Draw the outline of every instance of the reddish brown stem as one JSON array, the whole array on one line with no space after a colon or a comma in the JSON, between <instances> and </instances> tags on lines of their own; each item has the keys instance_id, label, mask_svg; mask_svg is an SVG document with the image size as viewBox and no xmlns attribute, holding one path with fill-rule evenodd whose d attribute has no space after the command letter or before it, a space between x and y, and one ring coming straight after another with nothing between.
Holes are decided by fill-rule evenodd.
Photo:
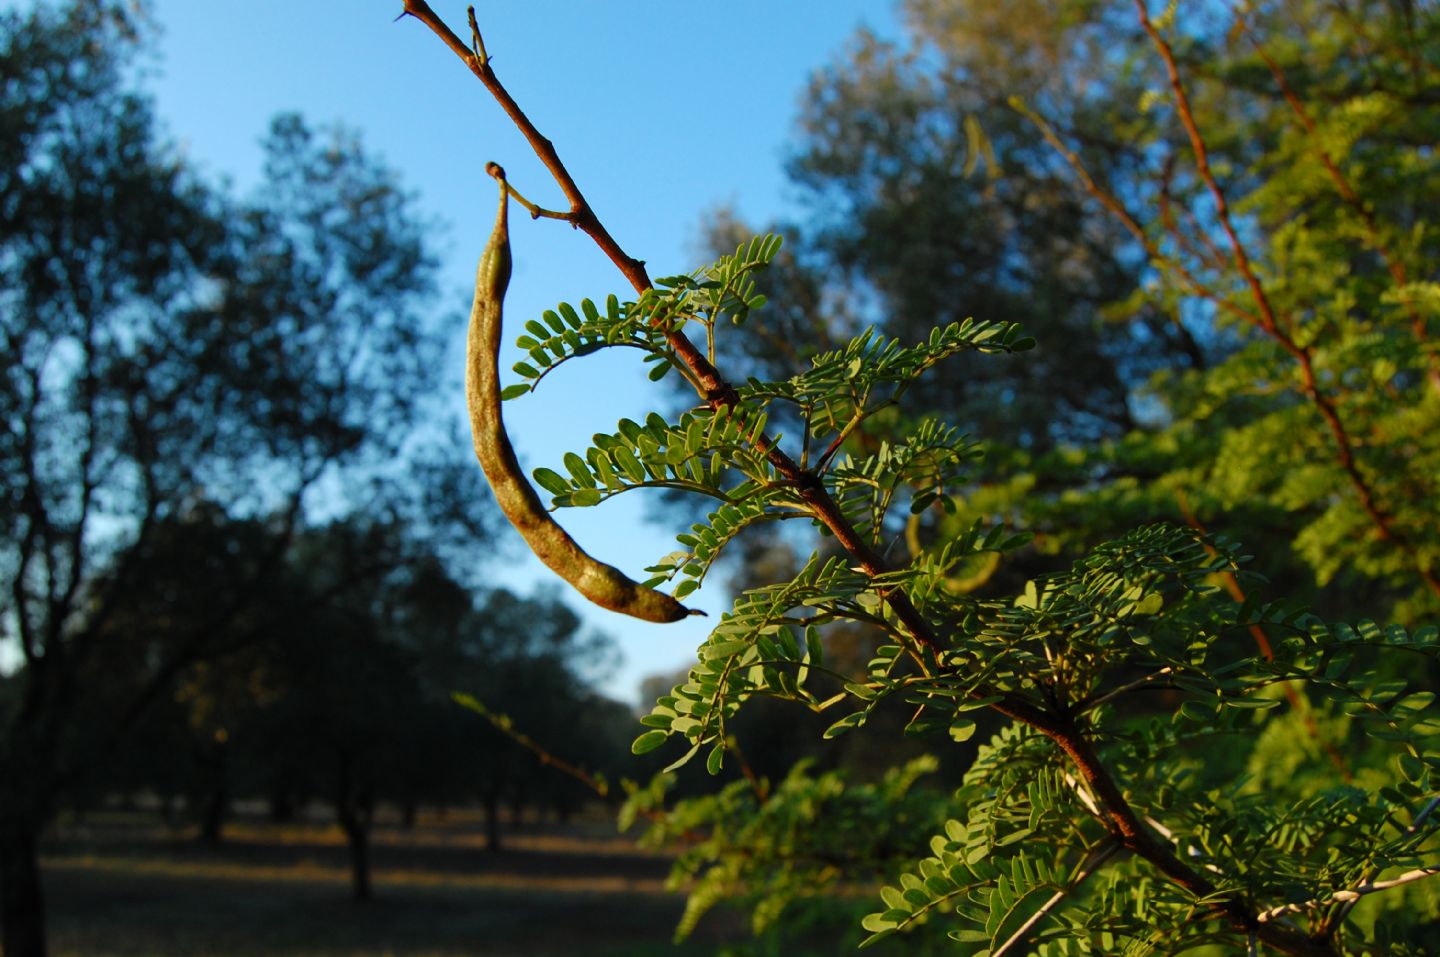
<instances>
[{"instance_id":1,"label":"reddish brown stem","mask_svg":"<svg viewBox=\"0 0 1440 957\"><path fill-rule=\"evenodd\" d=\"M1307 704L1301 697L1293 682L1285 681L1282 686L1291 710L1300 715L1309 735L1312 740L1320 740L1320 730ZM1176 489L1175 494L1182 515L1189 526L1203 536L1209 537L1209 532L1191 509L1183 490ZM1219 573L1223 586L1235 602L1243 605L1247 597L1234 572L1228 568ZM1248 629L1262 656L1268 661L1274 661L1274 653L1267 635L1260 625L1252 623ZM1353 777L1344 758L1332 742L1322 742L1322 746L1330 760L1347 783ZM1204 545L1205 551L1212 557L1218 557L1218 551L1206 541Z\"/></svg>"},{"instance_id":2,"label":"reddish brown stem","mask_svg":"<svg viewBox=\"0 0 1440 957\"><path fill-rule=\"evenodd\" d=\"M1398 289L1409 283L1405 264L1391 253L1384 241L1374 215L1361 200L1351 184L1324 146L1315 123L1304 104L1295 93L1280 66L1250 31L1243 16L1237 16L1237 25L1248 35L1259 56L1272 74L1283 97L1312 142L1316 153L1340 197L1362 223L1369 245L1382 260ZM1426 322L1412 301L1406 301L1405 306L1414 339L1423 344L1430 338ZM1426 376L1433 391L1440 392L1440 359L1432 358Z\"/></svg>"},{"instance_id":3,"label":"reddish brown stem","mask_svg":"<svg viewBox=\"0 0 1440 957\"><path fill-rule=\"evenodd\" d=\"M652 287L643 262L626 254L596 216L548 138L542 135L497 78L488 59L471 50L433 11L425 0L405 0L405 13L423 22L469 67L520 130L572 205L568 221L591 237L639 294ZM794 487L845 550L851 554L868 577L876 578L889 570L881 558L853 528L817 477L803 468L768 438L762 438L758 445L779 474ZM678 330L667 330L667 344L691 371L705 402L713 408L738 405L738 394L696 346ZM902 590L893 588L877 590L916 641L938 651L944 646Z\"/></svg>"},{"instance_id":4,"label":"reddish brown stem","mask_svg":"<svg viewBox=\"0 0 1440 957\"><path fill-rule=\"evenodd\" d=\"M1321 415L1334 441L1336 460L1356 491L1358 501L1382 540L1389 541L1404 553L1430 590L1440 596L1440 578L1426 566L1411 542L1395 526L1392 519L1379 505L1369 481L1360 470L1351 438L1340 417L1335 403L1321 391L1309 349L1301 346L1281 323L1270 299L1254 270L1249 255L1234 226L1225 194L1209 165L1208 147L1196 121L1172 49L1151 20L1144 0L1134 0L1140 23L1159 53L1166 69L1179 117L1190 141L1197 170L1215 202L1217 218L1230 244L1235 266L1250 290L1258 311L1256 318L1259 327L1294 358L1300 369L1302 391Z\"/></svg>"},{"instance_id":5,"label":"reddish brown stem","mask_svg":"<svg viewBox=\"0 0 1440 957\"><path fill-rule=\"evenodd\" d=\"M1200 897L1213 897L1217 888L1177 858L1173 850L1144 827L1081 730L1070 720L1034 705L1021 696L1009 694L992 706L1001 714L1030 725L1051 738L1069 758L1102 805L1109 828L1125 846L1148 861L1174 882ZM547 138L542 137L495 77L487 59L466 47L422 0L405 0L405 12L425 23L462 58L515 122L572 203L571 222L590 235L640 293L651 286L641 263L625 254L596 218ZM779 474L792 484L842 546L872 579L889 570L849 523L814 472L801 468L768 437L760 439L760 447ZM1208 909L1242 931L1251 933L1282 952L1300 957L1335 957L1334 949L1278 924L1262 924L1238 897L1209 902ZM672 349L687 364L704 390L704 400L714 408L738 403L738 395L688 339L672 329L667 334ZM880 590L898 619L919 643L938 650L944 647L933 628L900 589Z\"/></svg>"},{"instance_id":6,"label":"reddish brown stem","mask_svg":"<svg viewBox=\"0 0 1440 957\"><path fill-rule=\"evenodd\" d=\"M727 751L734 756L740 768L742 775L747 782L758 803L762 804L769 798L769 787L768 782L758 776L748 761L740 745L737 737L733 735L728 735L724 743Z\"/></svg>"},{"instance_id":7,"label":"reddish brown stem","mask_svg":"<svg viewBox=\"0 0 1440 957\"><path fill-rule=\"evenodd\" d=\"M1159 201L1162 226L1179 248L1202 266L1217 270L1223 269L1225 258L1211 240L1206 230L1200 228L1193 211L1183 207L1187 226L1191 229L1194 239L1203 246L1203 251L1195 247L1191 237L1181 227L1174 214L1174 202L1171 190L1177 157L1172 153L1166 156L1160 181Z\"/></svg>"},{"instance_id":8,"label":"reddish brown stem","mask_svg":"<svg viewBox=\"0 0 1440 957\"><path fill-rule=\"evenodd\" d=\"M1078 177L1084 189L1118 220L1131 235L1142 245L1151 261L1174 273L1193 293L1211 303L1217 308L1247 323L1254 324L1258 318L1238 304L1210 288L1182 263L1166 256L1158 245L1114 194L1100 186L1076 153L1068 147L1049 124L1036 114L1027 110L1021 110L1035 123L1046 140L1067 163Z\"/></svg>"},{"instance_id":9,"label":"reddish brown stem","mask_svg":"<svg viewBox=\"0 0 1440 957\"><path fill-rule=\"evenodd\" d=\"M1017 707L1007 701L992 706L1001 713L1032 726L1052 740L1073 764L1089 791L1097 800L1103 823L1121 844L1153 866L1173 882L1198 898L1207 899L1205 908L1240 932L1251 934L1283 953L1301 957L1336 957L1336 951L1328 942L1311 939L1291 928L1260 922L1256 912L1239 897L1217 898L1217 888L1205 877L1180 859L1172 847L1143 824L1082 730L1073 721L1024 705Z\"/></svg>"},{"instance_id":10,"label":"reddish brown stem","mask_svg":"<svg viewBox=\"0 0 1440 957\"><path fill-rule=\"evenodd\" d=\"M473 696L457 694L453 696L456 703L483 717L496 730L535 756L542 765L550 767L574 779L601 798L607 798L609 794L608 785L601 779L582 768L556 755L531 737L517 729L508 716L494 712Z\"/></svg>"},{"instance_id":11,"label":"reddish brown stem","mask_svg":"<svg viewBox=\"0 0 1440 957\"><path fill-rule=\"evenodd\" d=\"M1139 821L1123 794L1106 772L1091 744L1076 727L1069 723L1041 728L1070 759L1099 803L1112 833L1125 847L1148 862L1174 883L1200 899L1207 899L1206 909L1224 920L1239 932L1250 934L1279 951L1297 957L1336 957L1337 952L1329 942L1312 939L1291 928L1258 921L1257 914L1238 896L1214 900L1218 889L1198 871L1181 861L1172 848Z\"/></svg>"}]
</instances>

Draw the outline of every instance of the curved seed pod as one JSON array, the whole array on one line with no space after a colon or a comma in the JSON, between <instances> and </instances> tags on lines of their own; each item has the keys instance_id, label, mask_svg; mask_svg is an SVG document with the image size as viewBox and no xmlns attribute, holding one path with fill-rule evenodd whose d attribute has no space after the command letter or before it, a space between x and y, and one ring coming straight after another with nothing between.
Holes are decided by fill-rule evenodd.
<instances>
[{"instance_id":1,"label":"curved seed pod","mask_svg":"<svg viewBox=\"0 0 1440 957\"><path fill-rule=\"evenodd\" d=\"M504 514L520 533L537 557L587 599L602 607L651 622L673 622L701 612L689 610L672 597L634 582L619 570L590 556L553 520L520 468L503 424L498 368L503 298L512 272L508 232L508 195L503 169L491 163L486 170L500 182L500 202L495 226L480 259L467 340L466 394L476 455Z\"/></svg>"}]
</instances>

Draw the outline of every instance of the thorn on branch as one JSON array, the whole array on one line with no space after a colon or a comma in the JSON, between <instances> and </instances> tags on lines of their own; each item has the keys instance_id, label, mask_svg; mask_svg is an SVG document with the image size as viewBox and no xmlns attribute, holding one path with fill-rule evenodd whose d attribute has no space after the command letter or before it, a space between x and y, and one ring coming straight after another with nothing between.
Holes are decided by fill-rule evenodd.
<instances>
[{"instance_id":1,"label":"thorn on branch","mask_svg":"<svg viewBox=\"0 0 1440 957\"><path fill-rule=\"evenodd\" d=\"M546 209L527 199L507 180L505 185L510 197L527 210L532 220L543 218L553 219L568 222L574 228L579 228L579 214L575 211L559 211ZM487 171L496 164L491 163L487 167Z\"/></svg>"},{"instance_id":2,"label":"thorn on branch","mask_svg":"<svg viewBox=\"0 0 1440 957\"><path fill-rule=\"evenodd\" d=\"M471 33L471 49L479 66L483 69L489 69L489 58L479 29L474 6L467 6L467 15Z\"/></svg>"}]
</instances>

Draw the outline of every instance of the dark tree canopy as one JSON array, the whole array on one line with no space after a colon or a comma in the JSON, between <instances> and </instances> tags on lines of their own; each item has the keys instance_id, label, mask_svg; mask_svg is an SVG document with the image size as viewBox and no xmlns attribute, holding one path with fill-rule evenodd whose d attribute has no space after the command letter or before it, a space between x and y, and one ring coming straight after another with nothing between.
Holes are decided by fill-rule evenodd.
<instances>
[{"instance_id":1,"label":"dark tree canopy","mask_svg":"<svg viewBox=\"0 0 1440 957\"><path fill-rule=\"evenodd\" d=\"M441 352L433 302L435 262L412 199L351 133L313 130L299 117L279 117L265 139L265 183L248 199L197 176L168 143L135 76L149 24L127 4L78 0L0 14L0 335L7 358L0 387L0 578L0 639L19 661L0 707L0 915L6 953L29 957L45 952L34 841L61 791L93 773L91 762L195 661L253 640L265 622L256 599L280 587L286 556L306 527L352 508L379 518L416 515L419 490L406 483L403 458L424 444L416 426L437 418L428 376ZM163 627L166 641L128 658L140 631ZM447 475L451 458L430 454L422 468ZM105 716L91 725L81 718L104 704ZM86 725L105 729L101 739L83 740ZM102 683L112 665L127 680Z\"/></svg>"}]
</instances>

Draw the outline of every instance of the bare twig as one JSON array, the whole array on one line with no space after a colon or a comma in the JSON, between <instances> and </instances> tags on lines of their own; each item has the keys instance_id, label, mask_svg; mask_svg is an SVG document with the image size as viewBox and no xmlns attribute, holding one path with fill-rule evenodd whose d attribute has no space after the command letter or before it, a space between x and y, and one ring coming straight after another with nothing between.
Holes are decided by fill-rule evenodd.
<instances>
[{"instance_id":1,"label":"bare twig","mask_svg":"<svg viewBox=\"0 0 1440 957\"><path fill-rule=\"evenodd\" d=\"M725 749L734 756L739 764L742 775L747 782L758 803L763 804L769 797L769 786L767 781L758 776L744 754L737 737L732 734L726 734L724 741Z\"/></svg>"},{"instance_id":2,"label":"bare twig","mask_svg":"<svg viewBox=\"0 0 1440 957\"><path fill-rule=\"evenodd\" d=\"M1181 262L1166 256L1164 252L1117 197L1098 183L1080 158L1059 136L1050 123L1018 98L1011 98L1010 105L1033 123L1050 146L1067 162L1087 192L1109 211L1142 246L1158 270L1173 272L1192 293L1213 304L1216 308L1250 324L1258 323L1258 317L1237 303L1213 290Z\"/></svg>"},{"instance_id":3,"label":"bare twig","mask_svg":"<svg viewBox=\"0 0 1440 957\"><path fill-rule=\"evenodd\" d=\"M1004 942L992 952L992 957L1002 957L1014 946L1023 941L1026 936L1049 912L1083 884L1088 878L1102 867L1104 863L1120 849L1121 845L1115 841L1107 841L1088 856L1066 886L1057 891Z\"/></svg>"},{"instance_id":4,"label":"bare twig","mask_svg":"<svg viewBox=\"0 0 1440 957\"><path fill-rule=\"evenodd\" d=\"M1257 919L1263 924L1285 916L1340 902L1352 903L1367 895L1418 881L1440 873L1440 868L1431 867L1414 869L1391 879L1380 881L1372 881L1352 888L1336 891L1326 896L1308 901L1288 904L1269 909L1259 914Z\"/></svg>"},{"instance_id":5,"label":"bare twig","mask_svg":"<svg viewBox=\"0 0 1440 957\"><path fill-rule=\"evenodd\" d=\"M555 769L578 781L601 798L608 797L609 789L606 781L555 755L528 735L518 730L508 716L494 712L473 696L456 692L451 698L458 704L486 719L495 729L537 757L541 764Z\"/></svg>"},{"instance_id":6,"label":"bare twig","mask_svg":"<svg viewBox=\"0 0 1440 957\"><path fill-rule=\"evenodd\" d=\"M1083 703L1084 710L1089 711L1117 697L1145 686L1175 673L1177 669L1172 666L1166 666L1145 676L1115 688L1104 694L1092 700Z\"/></svg>"},{"instance_id":7,"label":"bare twig","mask_svg":"<svg viewBox=\"0 0 1440 957\"><path fill-rule=\"evenodd\" d=\"M1201 228L1192 209L1186 206L1180 207L1185 216L1185 222L1192 232L1187 233L1181 228L1174 211L1176 205L1172 190L1177 157L1172 153L1167 153L1161 172L1158 198L1161 224L1180 250L1184 252L1203 267L1218 271L1224 268L1225 258L1210 238L1207 230ZM1203 249L1195 246L1197 241Z\"/></svg>"},{"instance_id":8,"label":"bare twig","mask_svg":"<svg viewBox=\"0 0 1440 957\"><path fill-rule=\"evenodd\" d=\"M541 134L495 75L489 57L469 48L434 12L424 0L405 0L405 13L421 21L465 62L519 129L572 204L567 220L590 236L639 293L653 287L642 262L626 254L600 222L550 141ZM889 570L883 560L846 519L815 473L802 469L768 437L761 437L756 445L799 494L870 578L878 577ZM713 408L738 405L739 395L689 339L676 329L667 330L667 344L691 371L703 400ZM918 643L938 651L945 645L900 588L889 588L878 591ZM1030 707L1018 700L1013 705L1020 710Z\"/></svg>"}]
</instances>

